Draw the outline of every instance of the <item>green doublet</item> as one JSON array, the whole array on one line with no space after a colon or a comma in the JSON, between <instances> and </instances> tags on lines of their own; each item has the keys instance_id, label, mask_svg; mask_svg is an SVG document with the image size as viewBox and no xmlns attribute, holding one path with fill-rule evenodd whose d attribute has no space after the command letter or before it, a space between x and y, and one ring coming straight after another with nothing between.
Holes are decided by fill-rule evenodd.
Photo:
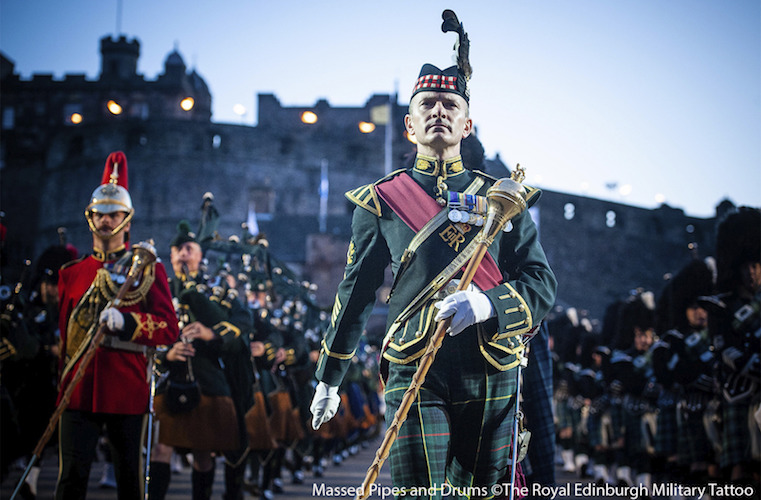
<instances>
[{"instance_id":1,"label":"green doublet","mask_svg":"<svg viewBox=\"0 0 761 500\"><path fill-rule=\"evenodd\" d=\"M211 329L215 335L215 339L210 341L194 340L193 344L198 354L192 358L193 373L198 380L203 394L213 396L233 396L236 405L243 404L237 410L246 410L251 404L250 383L246 382L251 376L248 341L248 334L253 323L250 311L239 299L228 300L203 291L203 286L196 287L194 282L185 283L174 278L170 283L173 296L178 300L180 308L188 313L189 322L198 321ZM230 380L240 380L244 390L241 396L231 391ZM166 362L168 366L185 366L184 362Z\"/></svg>"},{"instance_id":2,"label":"green doublet","mask_svg":"<svg viewBox=\"0 0 761 500\"><path fill-rule=\"evenodd\" d=\"M426 236L413 243L414 257L403 265L415 233L378 195L375 187L406 171L432 198L441 197L447 190L485 196L487 190L496 180L481 172L465 170L459 157L442 162L418 155L414 168L395 172L371 185L363 186L346 194L347 198L357 205L353 216L352 231L344 277L339 286L317 367L317 378L331 385L339 385L348 367L375 301L375 292L383 284L385 267L390 263L396 284L390 297L384 358L391 363L407 364L421 357L434 329L436 279L443 280L441 272L474 241L479 227L455 223L440 214ZM506 370L518 364L522 350L521 335L530 331L546 314L554 302L556 281L537 238L537 229L529 214L525 212L512 220L512 229L497 236L488 251L502 273L502 283L484 292L492 302L497 317L468 329L460 335L477 335L481 354L497 370ZM527 186L529 207L539 198L540 191Z\"/></svg>"}]
</instances>

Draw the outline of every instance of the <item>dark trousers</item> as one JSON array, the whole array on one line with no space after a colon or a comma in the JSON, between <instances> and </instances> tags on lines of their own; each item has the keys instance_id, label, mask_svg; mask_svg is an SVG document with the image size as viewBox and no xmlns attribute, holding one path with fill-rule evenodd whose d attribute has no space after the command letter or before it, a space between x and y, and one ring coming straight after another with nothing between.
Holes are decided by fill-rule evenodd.
<instances>
[{"instance_id":1,"label":"dark trousers","mask_svg":"<svg viewBox=\"0 0 761 500\"><path fill-rule=\"evenodd\" d=\"M106 435L112 448L112 455L117 485L117 496L119 500L141 500L140 486L144 478L140 469L141 437L143 415L97 414L83 411L65 410L59 423L60 463L58 483L56 490L56 500L85 499L91 467L96 455L96 445L105 425Z\"/></svg>"}]
</instances>

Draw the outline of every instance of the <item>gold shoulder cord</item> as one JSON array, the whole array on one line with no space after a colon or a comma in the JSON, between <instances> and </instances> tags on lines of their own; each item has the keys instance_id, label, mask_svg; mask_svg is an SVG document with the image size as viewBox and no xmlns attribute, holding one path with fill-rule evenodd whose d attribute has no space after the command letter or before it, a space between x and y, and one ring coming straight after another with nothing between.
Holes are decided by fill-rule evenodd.
<instances>
[{"instance_id":1,"label":"gold shoulder cord","mask_svg":"<svg viewBox=\"0 0 761 500\"><path fill-rule=\"evenodd\" d=\"M118 292L119 286L112 280L109 272L102 268L97 270L96 276L88 290L71 313L67 327L66 344L65 348L66 364L61 380L86 350L95 329L98 318L105 305L113 300ZM128 307L135 304L144 299L155 280L155 270L154 265L149 265L145 269L139 286L127 293L121 303L119 307Z\"/></svg>"},{"instance_id":2,"label":"gold shoulder cord","mask_svg":"<svg viewBox=\"0 0 761 500\"><path fill-rule=\"evenodd\" d=\"M155 280L155 275L154 266L152 265L146 268L143 274L143 278L137 288L128 292L120 303L120 307L129 307L144 299ZM119 287L111 278L109 272L102 268L97 271L96 276L94 281L95 287L106 300L107 302L113 300L118 292Z\"/></svg>"}]
</instances>

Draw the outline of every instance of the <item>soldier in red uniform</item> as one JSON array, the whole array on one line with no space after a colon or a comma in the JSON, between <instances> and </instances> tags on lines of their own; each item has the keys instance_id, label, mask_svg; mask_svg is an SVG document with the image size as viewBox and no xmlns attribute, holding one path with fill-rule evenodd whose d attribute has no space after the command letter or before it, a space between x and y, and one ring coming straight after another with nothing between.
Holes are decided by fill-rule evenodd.
<instances>
[{"instance_id":1,"label":"soldier in red uniform","mask_svg":"<svg viewBox=\"0 0 761 500\"><path fill-rule=\"evenodd\" d=\"M56 499L82 499L86 497L87 484L99 436L104 426L111 446L120 500L140 499L142 476L140 469L141 432L149 401L149 361L153 345L171 345L178 337L179 333L164 266L159 262L148 265L117 308L106 307L121 287L132 258L129 248L129 231L134 210L127 187L127 162L123 152L114 152L107 159L102 182L94 192L85 213L93 238L93 253L63 267L59 273L60 327L62 347L60 388L62 393L77 370L81 356L99 324L105 324L107 333L75 389L59 424L60 465Z\"/></svg>"}]
</instances>

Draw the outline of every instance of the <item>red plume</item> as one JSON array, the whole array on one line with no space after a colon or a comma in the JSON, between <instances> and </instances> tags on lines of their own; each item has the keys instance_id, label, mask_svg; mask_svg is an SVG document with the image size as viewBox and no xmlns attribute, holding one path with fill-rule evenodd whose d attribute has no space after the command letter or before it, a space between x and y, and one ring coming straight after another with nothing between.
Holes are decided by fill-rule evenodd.
<instances>
[{"instance_id":1,"label":"red plume","mask_svg":"<svg viewBox=\"0 0 761 500\"><path fill-rule=\"evenodd\" d=\"M119 150L111 153L107 158L102 178L101 185L113 182L122 187L128 191L128 179L127 160L125 154Z\"/></svg>"}]
</instances>

